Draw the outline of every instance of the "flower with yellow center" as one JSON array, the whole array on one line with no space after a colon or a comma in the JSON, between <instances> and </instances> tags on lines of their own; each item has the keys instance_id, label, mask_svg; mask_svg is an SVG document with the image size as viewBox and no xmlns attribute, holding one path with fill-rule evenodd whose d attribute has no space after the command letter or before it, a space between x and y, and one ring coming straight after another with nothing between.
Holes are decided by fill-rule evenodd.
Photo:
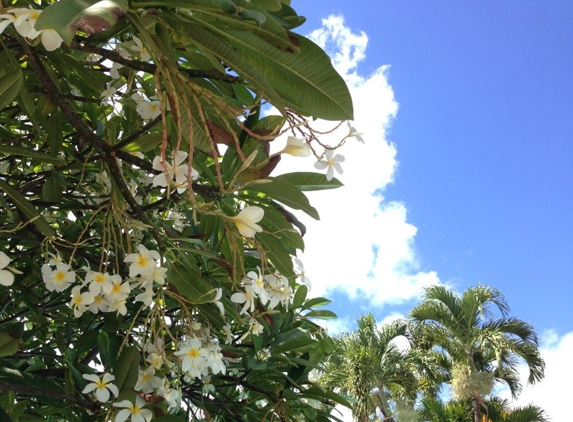
<instances>
[{"instance_id":1,"label":"flower with yellow center","mask_svg":"<svg viewBox=\"0 0 573 422\"><path fill-rule=\"evenodd\" d=\"M197 378L201 378L203 369L206 363L206 359L209 354L208 350L202 347L201 340L194 338L182 343L179 350L174 353L181 361L181 366L182 370L192 377Z\"/></svg>"},{"instance_id":2,"label":"flower with yellow center","mask_svg":"<svg viewBox=\"0 0 573 422\"><path fill-rule=\"evenodd\" d=\"M75 286L72 290L72 298L70 302L70 306L74 309L74 317L78 318L87 310L89 306L94 300L94 295L90 292L81 292L81 286Z\"/></svg>"},{"instance_id":3,"label":"flower with yellow center","mask_svg":"<svg viewBox=\"0 0 573 422\"><path fill-rule=\"evenodd\" d=\"M107 402L110 397L110 392L118 398L119 392L118 387L110 382L116 378L112 375L105 372L101 378L94 374L82 374L83 378L87 380L92 382L86 385L81 394L85 394L95 390L96 397L98 401L103 402Z\"/></svg>"},{"instance_id":4,"label":"flower with yellow center","mask_svg":"<svg viewBox=\"0 0 573 422\"><path fill-rule=\"evenodd\" d=\"M70 266L66 264L57 264L54 271L49 264L44 264L42 267L42 274L43 280L46 285L46 288L50 291L55 291L60 292L67 288L70 284L74 282L76 278L76 275L74 271L70 271Z\"/></svg>"},{"instance_id":5,"label":"flower with yellow center","mask_svg":"<svg viewBox=\"0 0 573 422\"><path fill-rule=\"evenodd\" d=\"M160 260L160 256L158 252L154 250L148 250L145 246L140 244L138 247L138 252L129 254L125 257L124 262L131 263L130 268L129 276L134 277L138 275L149 278L152 277L153 271L154 271L158 261Z\"/></svg>"},{"instance_id":6,"label":"flower with yellow center","mask_svg":"<svg viewBox=\"0 0 573 422\"><path fill-rule=\"evenodd\" d=\"M260 220L261 221L264 215L264 211L261 207L255 206L248 206L243 209L238 215L233 217L229 217L236 225L241 235L252 238L258 232L262 232L262 227L257 224Z\"/></svg>"},{"instance_id":7,"label":"flower with yellow center","mask_svg":"<svg viewBox=\"0 0 573 422\"><path fill-rule=\"evenodd\" d=\"M153 414L151 410L142 408L146 405L146 402L141 396L137 395L136 398L135 403L133 403L128 400L124 400L113 404L114 407L124 408L119 411L116 417L115 422L124 422L127 418L131 417L131 422L148 422L152 420Z\"/></svg>"}]
</instances>

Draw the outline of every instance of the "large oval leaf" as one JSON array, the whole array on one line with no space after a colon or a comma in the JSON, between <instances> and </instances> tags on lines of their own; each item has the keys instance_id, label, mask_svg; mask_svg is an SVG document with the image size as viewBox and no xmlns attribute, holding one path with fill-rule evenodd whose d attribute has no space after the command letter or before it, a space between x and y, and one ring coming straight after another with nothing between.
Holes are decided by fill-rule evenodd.
<instances>
[{"instance_id":1,"label":"large oval leaf","mask_svg":"<svg viewBox=\"0 0 573 422\"><path fill-rule=\"evenodd\" d=\"M129 7L125 0L60 0L47 7L40 15L35 24L35 29L39 30L48 29L53 29L57 31L66 44L70 44L78 28L89 34L97 33L114 25L118 19Z\"/></svg>"},{"instance_id":2,"label":"large oval leaf","mask_svg":"<svg viewBox=\"0 0 573 422\"><path fill-rule=\"evenodd\" d=\"M329 58L323 50L311 41L303 37L292 34L298 39L300 46L300 53L292 53L279 50L248 31L230 30L223 31L229 38L229 42L234 45L244 58L263 74L279 94L289 102L293 108L305 114L328 120L353 120L353 109L352 100L346 84L342 78L335 70Z\"/></svg>"}]
</instances>

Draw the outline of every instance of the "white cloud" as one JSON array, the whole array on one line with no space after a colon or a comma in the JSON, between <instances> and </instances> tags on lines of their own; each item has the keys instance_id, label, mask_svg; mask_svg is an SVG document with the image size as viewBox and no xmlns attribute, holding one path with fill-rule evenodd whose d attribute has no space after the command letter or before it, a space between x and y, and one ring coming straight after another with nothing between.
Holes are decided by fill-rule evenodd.
<instances>
[{"instance_id":1,"label":"white cloud","mask_svg":"<svg viewBox=\"0 0 573 422\"><path fill-rule=\"evenodd\" d=\"M323 27L311 33L311 37L330 54L337 69L347 82L353 98L355 114L354 127L363 134L364 144L351 137L337 152L344 155L346 160L342 163L344 174L335 176L346 185L334 191L312 192L308 195L311 202L319 211L322 220L317 223L305 216L301 217L308 230L304 239L307 246L303 258L306 272L312 282L312 294L320 296L338 290L357 300L362 300L365 307L372 305L398 304L418 296L422 288L439 282L436 272L420 272L415 252L414 241L417 229L407 221L407 209L403 203L384 201L382 194L386 186L392 182L397 165L395 145L386 139L387 131L398 111L398 105L388 81L390 66L382 66L366 77L359 74L357 65L365 59L368 39L365 33L355 34L346 26L341 16L331 16L323 20ZM311 171L314 158L303 159L283 156L278 171L300 171L305 168ZM349 131L344 124L336 133L320 137L322 143L334 145ZM313 126L323 129L333 127L333 122L314 122Z\"/></svg>"},{"instance_id":2,"label":"white cloud","mask_svg":"<svg viewBox=\"0 0 573 422\"><path fill-rule=\"evenodd\" d=\"M549 419L553 421L566 421L571 419L571 411L569 407L569 387L573 378L573 362L571 358L573 354L573 332L567 333L560 338L554 330L548 330L541 337L541 353L546 365L545 372L545 378L539 383L532 386L526 386L528 373L524 366L521 372L521 382L525 387L517 400L511 404L515 406L524 406L531 403L538 406L547 412ZM503 392L503 397L509 399L509 391Z\"/></svg>"}]
</instances>

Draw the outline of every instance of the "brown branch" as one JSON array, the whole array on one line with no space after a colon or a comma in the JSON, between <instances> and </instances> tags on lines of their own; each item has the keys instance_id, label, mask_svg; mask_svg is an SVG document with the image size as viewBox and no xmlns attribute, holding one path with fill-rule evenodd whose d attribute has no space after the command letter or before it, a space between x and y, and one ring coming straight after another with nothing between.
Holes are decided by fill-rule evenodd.
<instances>
[{"instance_id":1,"label":"brown branch","mask_svg":"<svg viewBox=\"0 0 573 422\"><path fill-rule=\"evenodd\" d=\"M29 394L34 397L39 395L52 398L62 399L68 402L82 406L95 412L100 409L99 403L89 401L75 395L57 391L47 390L41 388L22 385L17 385L0 382L0 390Z\"/></svg>"},{"instance_id":2,"label":"brown branch","mask_svg":"<svg viewBox=\"0 0 573 422\"><path fill-rule=\"evenodd\" d=\"M114 151L120 150L131 143L136 139L143 134L147 132L156 124L161 120L161 114L154 119L149 122L138 130L121 141L113 146Z\"/></svg>"},{"instance_id":3,"label":"brown branch","mask_svg":"<svg viewBox=\"0 0 573 422\"><path fill-rule=\"evenodd\" d=\"M154 238L157 242L159 246L163 247L164 245L163 239L145 212L144 212L131 193L127 184L124 179L118 163L112 153L111 155L104 157L111 175L117 187L124 198L139 219L148 226Z\"/></svg>"},{"instance_id":4,"label":"brown branch","mask_svg":"<svg viewBox=\"0 0 573 422\"><path fill-rule=\"evenodd\" d=\"M152 74L157 70L157 66L154 64L136 60L129 59L124 57L119 53L115 51L109 50L99 47L81 44L76 42L72 42L70 48L99 55L105 58L123 65L132 69ZM203 70L182 68L178 68L179 71L186 74L189 78L204 78L226 82L233 84L241 81L241 78L212 69L213 70Z\"/></svg>"},{"instance_id":5,"label":"brown branch","mask_svg":"<svg viewBox=\"0 0 573 422\"><path fill-rule=\"evenodd\" d=\"M124 198L136 214L145 224L149 225L155 239L159 245L163 245L163 240L147 216L143 211L130 192L128 187L123 177L116 158L120 158L137 165L147 170L152 170L152 166L150 162L140 159L122 150L114 151L112 146L96 135L91 129L71 107L62 96L46 71L34 49L25 42L21 44L28 57L28 62L39 78L48 94L60 109L71 124L78 132L81 137L97 148L102 151L104 160L108 163L108 167L116 184Z\"/></svg>"}]
</instances>

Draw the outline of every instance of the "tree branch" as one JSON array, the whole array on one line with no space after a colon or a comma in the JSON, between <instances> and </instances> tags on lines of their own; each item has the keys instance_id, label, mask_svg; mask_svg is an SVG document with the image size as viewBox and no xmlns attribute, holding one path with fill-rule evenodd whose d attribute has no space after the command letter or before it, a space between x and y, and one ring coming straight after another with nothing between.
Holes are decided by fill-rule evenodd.
<instances>
[{"instance_id":1,"label":"tree branch","mask_svg":"<svg viewBox=\"0 0 573 422\"><path fill-rule=\"evenodd\" d=\"M99 47L87 45L83 45L77 42L72 42L70 48L81 51L97 54L105 58L123 65L132 69L152 74L157 70L157 66L154 64L136 60L129 59L124 57L119 53L115 51L109 50ZM216 80L233 84L239 82L241 78L212 69L213 70L202 70L194 69L178 68L179 71L186 74L189 78L204 78Z\"/></svg>"},{"instance_id":2,"label":"tree branch","mask_svg":"<svg viewBox=\"0 0 573 422\"><path fill-rule=\"evenodd\" d=\"M140 159L122 150L114 151L113 147L95 134L91 129L71 107L60 93L45 69L34 49L25 42L21 44L28 57L28 62L39 78L48 94L54 102L61 110L72 126L78 131L79 135L91 144L103 152L103 158L106 162L114 180L121 193L126 201L142 222L150 226L153 236L159 245L163 245L163 240L147 216L131 194L127 185L124 179L116 158L121 158L136 165L147 170L153 171L151 163L145 160Z\"/></svg>"},{"instance_id":3,"label":"tree branch","mask_svg":"<svg viewBox=\"0 0 573 422\"><path fill-rule=\"evenodd\" d=\"M33 396L33 397L39 395L58 399L62 399L68 402L79 405L92 411L95 412L100 409L100 405L96 402L91 402L75 395L57 391L47 390L41 388L22 385L17 385L0 382L0 390L29 394Z\"/></svg>"}]
</instances>

